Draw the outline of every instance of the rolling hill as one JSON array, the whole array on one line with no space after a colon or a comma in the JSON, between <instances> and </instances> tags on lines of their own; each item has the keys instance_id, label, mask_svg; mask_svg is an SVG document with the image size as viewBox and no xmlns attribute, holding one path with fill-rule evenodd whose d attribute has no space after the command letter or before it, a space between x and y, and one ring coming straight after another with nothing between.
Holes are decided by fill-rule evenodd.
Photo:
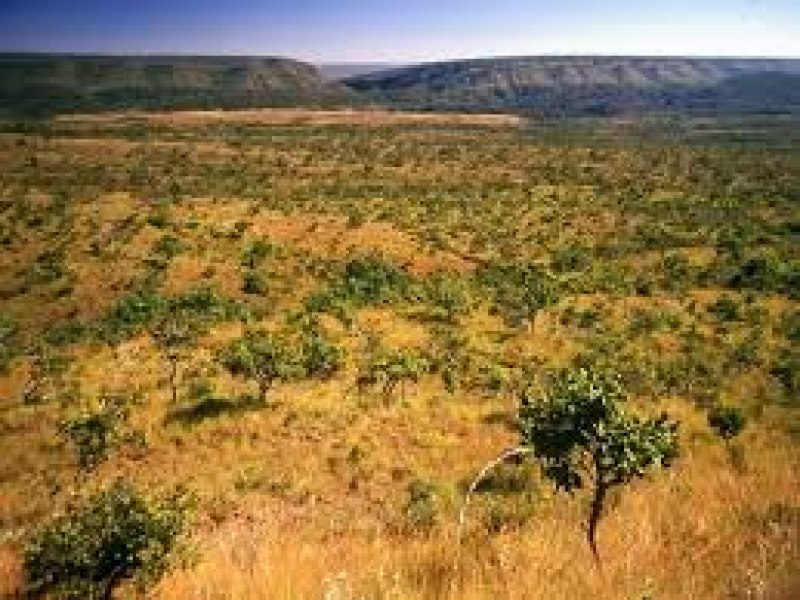
<instances>
[{"instance_id":1,"label":"rolling hill","mask_svg":"<svg viewBox=\"0 0 800 600\"><path fill-rule=\"evenodd\" d=\"M431 111L506 112L548 116L586 116L667 111L732 114L800 111L800 60L594 57L528 57L466 60L390 68L379 65L313 65L285 58L265 57L139 56L103 56L35 54L0 54L0 114L24 115L125 110L233 109L271 107L324 108L378 104L393 108Z\"/></svg>"},{"instance_id":2,"label":"rolling hill","mask_svg":"<svg viewBox=\"0 0 800 600\"><path fill-rule=\"evenodd\" d=\"M127 109L228 108L349 105L357 102L357 95L340 84L328 80L312 65L284 58L257 57L141 56L104 56L25 54L1 54L0 59L0 111L16 113L38 113Z\"/></svg>"},{"instance_id":3,"label":"rolling hill","mask_svg":"<svg viewBox=\"0 0 800 600\"><path fill-rule=\"evenodd\" d=\"M479 59L425 64L352 77L344 80L351 88L375 100L400 106L436 110L519 110L548 115L597 115L672 109L696 111L736 112L787 111L800 108L800 60L602 57L519 57L513 58Z\"/></svg>"}]
</instances>

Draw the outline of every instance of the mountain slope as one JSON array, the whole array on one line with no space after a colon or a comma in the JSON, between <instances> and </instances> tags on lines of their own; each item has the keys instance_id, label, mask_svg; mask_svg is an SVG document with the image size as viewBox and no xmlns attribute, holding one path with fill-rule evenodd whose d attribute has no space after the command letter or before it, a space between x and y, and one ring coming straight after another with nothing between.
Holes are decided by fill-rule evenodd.
<instances>
[{"instance_id":1,"label":"mountain slope","mask_svg":"<svg viewBox=\"0 0 800 600\"><path fill-rule=\"evenodd\" d=\"M520 57L516 58L481 59L426 64L349 78L345 81L351 88L376 100L414 108L465 110L528 110L545 114L611 114L629 111L672 109L738 111L790 109L800 104L800 97L796 92L800 78L800 60L594 57ZM761 85L774 74L782 74L780 84Z\"/></svg>"},{"instance_id":2,"label":"mountain slope","mask_svg":"<svg viewBox=\"0 0 800 600\"><path fill-rule=\"evenodd\" d=\"M137 108L236 108L274 106L329 106L349 104L355 101L355 94L340 84L327 80L314 66L285 58L156 56L141 57L28 54L0 54L0 109L9 112L40 112Z\"/></svg>"},{"instance_id":3,"label":"mountain slope","mask_svg":"<svg viewBox=\"0 0 800 600\"><path fill-rule=\"evenodd\" d=\"M319 71L327 78L331 80L338 80L385 71L398 68L405 65L386 63L321 63L316 65Z\"/></svg>"}]
</instances>

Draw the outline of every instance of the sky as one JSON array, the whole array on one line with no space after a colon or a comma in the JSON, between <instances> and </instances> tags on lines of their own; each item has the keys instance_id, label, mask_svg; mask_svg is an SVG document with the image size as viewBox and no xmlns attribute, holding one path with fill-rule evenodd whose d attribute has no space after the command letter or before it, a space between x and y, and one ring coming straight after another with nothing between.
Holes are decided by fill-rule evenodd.
<instances>
[{"instance_id":1,"label":"sky","mask_svg":"<svg viewBox=\"0 0 800 600\"><path fill-rule=\"evenodd\" d=\"M402 63L485 56L576 54L740 56L800 57L800 0L227 0L0 0L0 51L43 51L128 54L231 54L288 56L313 62L369 62Z\"/></svg>"}]
</instances>

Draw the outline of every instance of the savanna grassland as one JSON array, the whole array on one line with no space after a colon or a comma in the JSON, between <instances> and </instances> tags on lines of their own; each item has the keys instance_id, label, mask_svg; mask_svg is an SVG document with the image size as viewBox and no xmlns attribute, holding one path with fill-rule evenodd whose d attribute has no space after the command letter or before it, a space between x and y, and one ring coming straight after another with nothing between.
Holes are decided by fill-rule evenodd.
<instances>
[{"instance_id":1,"label":"savanna grassland","mask_svg":"<svg viewBox=\"0 0 800 600\"><path fill-rule=\"evenodd\" d=\"M385 113L241 112L236 118L219 113L127 114L2 123L0 138L0 594L21 593L26 584L26 547L49 519L121 478L146 494L167 494L179 487L193 498L181 555L147 593L164 600L259 599L787 599L800 597L800 304L800 128L792 119L530 122L513 117L434 117ZM466 487L483 465L519 440L519 398L525 388L544 389L555 372L582 368L618 374L632 410L645 416L665 412L679 422L680 453L674 463L613 492L598 531L599 567L585 540L588 492L558 492L533 460L505 463L477 489L459 544L455 527ZM720 404L735 410L745 424L740 434L723 440L707 418ZM136 589L123 581L114 595L128 598Z\"/></svg>"}]
</instances>

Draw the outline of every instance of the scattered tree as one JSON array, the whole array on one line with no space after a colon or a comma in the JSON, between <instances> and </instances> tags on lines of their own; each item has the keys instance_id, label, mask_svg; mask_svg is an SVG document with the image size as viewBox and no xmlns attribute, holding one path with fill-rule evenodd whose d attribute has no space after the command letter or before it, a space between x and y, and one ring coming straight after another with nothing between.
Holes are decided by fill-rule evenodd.
<instances>
[{"instance_id":1,"label":"scattered tree","mask_svg":"<svg viewBox=\"0 0 800 600\"><path fill-rule=\"evenodd\" d=\"M545 476L554 482L557 488L569 492L591 485L593 489L587 536L593 555L599 560L596 542L596 532L610 491L645 475L648 470L668 466L677 455L678 445L677 424L663 415L656 419L643 419L626 413L621 406L626 396L616 377L599 375L586 370L559 375L548 393L536 394L529 390L522 395L520 413L523 445L531 448L542 466Z\"/></svg>"},{"instance_id":2,"label":"scattered tree","mask_svg":"<svg viewBox=\"0 0 800 600\"><path fill-rule=\"evenodd\" d=\"M596 560L600 561L596 540L597 527L603 515L609 492L645 475L649 470L669 466L678 453L678 424L663 415L656 419L644 419L629 414L621 407L626 397L617 377L600 375L582 369L575 372L565 372L556 377L548 392L536 393L531 387L522 393L520 409L521 445L507 450L484 467L469 487L459 520L459 538L465 521L466 510L472 495L493 470L511 459L530 454L539 462L545 475L559 489L570 493L588 486L592 486L592 497L587 529L587 541Z\"/></svg>"},{"instance_id":3,"label":"scattered tree","mask_svg":"<svg viewBox=\"0 0 800 600\"><path fill-rule=\"evenodd\" d=\"M418 382L421 376L430 370L431 362L423 353L417 350L403 350L405 351L379 353L375 358L362 369L358 381L360 386L373 385L381 385L382 393L387 397L392 396L398 385L404 385L406 381Z\"/></svg>"},{"instance_id":4,"label":"scattered tree","mask_svg":"<svg viewBox=\"0 0 800 600\"><path fill-rule=\"evenodd\" d=\"M96 407L82 411L62 422L59 427L59 432L63 440L74 447L81 469L89 471L94 469L107 458L110 451L124 443L135 441L143 442L142 434L125 430L130 414L130 399L122 396L105 396L99 400Z\"/></svg>"},{"instance_id":5,"label":"scattered tree","mask_svg":"<svg viewBox=\"0 0 800 600\"><path fill-rule=\"evenodd\" d=\"M179 363L183 351L195 341L197 332L188 316L179 311L170 311L166 316L156 321L151 331L151 336L170 364L169 382L171 391L171 396L173 404L177 403L178 397Z\"/></svg>"},{"instance_id":6,"label":"scattered tree","mask_svg":"<svg viewBox=\"0 0 800 600\"><path fill-rule=\"evenodd\" d=\"M55 517L38 531L27 544L24 551L24 565L27 581L27 593L33 597L107 600L124 580L133 580L143 590L157 582L169 567L176 550L180 547L180 536L185 526L190 505L189 496L180 491L165 497L154 499L144 496L128 484L118 481L106 489L90 497L87 502Z\"/></svg>"},{"instance_id":7,"label":"scattered tree","mask_svg":"<svg viewBox=\"0 0 800 600\"><path fill-rule=\"evenodd\" d=\"M220 354L220 360L222 364L232 375L245 377L257 381L259 392L258 398L261 402L265 402L267 393L276 381L292 379L298 372L298 355L290 346L287 340L268 332L247 331L243 337L227 346Z\"/></svg>"}]
</instances>

